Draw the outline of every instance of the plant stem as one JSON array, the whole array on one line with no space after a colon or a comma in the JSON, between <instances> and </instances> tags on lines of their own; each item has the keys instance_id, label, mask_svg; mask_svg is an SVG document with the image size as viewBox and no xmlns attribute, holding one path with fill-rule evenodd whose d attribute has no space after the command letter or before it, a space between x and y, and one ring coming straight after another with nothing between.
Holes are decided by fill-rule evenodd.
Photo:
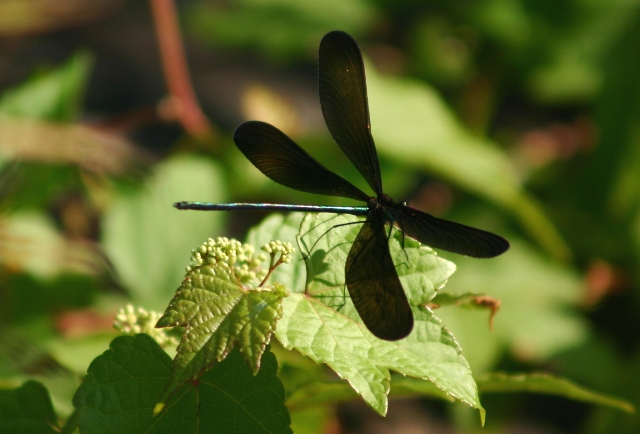
<instances>
[{"instance_id":1,"label":"plant stem","mask_svg":"<svg viewBox=\"0 0 640 434\"><path fill-rule=\"evenodd\" d=\"M184 129L190 134L199 138L211 138L215 133L214 129L202 112L196 99L194 91L189 78L189 74L174 0L150 0L151 8L153 13L165 78L171 99L171 105Z\"/></svg>"}]
</instances>

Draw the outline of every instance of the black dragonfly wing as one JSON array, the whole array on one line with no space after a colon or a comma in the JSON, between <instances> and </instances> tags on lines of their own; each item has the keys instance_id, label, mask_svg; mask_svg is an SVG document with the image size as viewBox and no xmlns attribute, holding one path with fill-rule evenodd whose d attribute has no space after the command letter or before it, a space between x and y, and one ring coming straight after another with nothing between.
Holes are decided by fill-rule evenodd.
<instances>
[{"instance_id":1,"label":"black dragonfly wing","mask_svg":"<svg viewBox=\"0 0 640 434\"><path fill-rule=\"evenodd\" d=\"M328 169L315 159L280 130L268 123L257 121L249 121L240 125L234 133L234 141L240 150L255 167L272 180L287 187L297 190L312 193L343 197L366 201L369 197L358 188L343 178Z\"/></svg>"},{"instance_id":2,"label":"black dragonfly wing","mask_svg":"<svg viewBox=\"0 0 640 434\"><path fill-rule=\"evenodd\" d=\"M386 211L405 234L429 246L463 255L480 258L489 258L497 256L505 252L510 246L508 241L502 237L493 233L436 217L405 205L395 203L386 207Z\"/></svg>"},{"instance_id":3,"label":"black dragonfly wing","mask_svg":"<svg viewBox=\"0 0 640 434\"><path fill-rule=\"evenodd\" d=\"M382 182L378 157L371 133L364 64L360 50L354 39L346 33L339 31L333 31L324 36L320 44L319 55L319 97L324 118L330 132L337 143L374 191L378 194L382 193Z\"/></svg>"},{"instance_id":4,"label":"black dragonfly wing","mask_svg":"<svg viewBox=\"0 0 640 434\"><path fill-rule=\"evenodd\" d=\"M346 260L345 273L346 285L355 307L367 328L377 337L386 340L396 340L406 337L411 331L413 327L413 315L408 301L403 289L389 251L387 236L383 219L375 211L370 213L358 234L350 250Z\"/></svg>"}]
</instances>

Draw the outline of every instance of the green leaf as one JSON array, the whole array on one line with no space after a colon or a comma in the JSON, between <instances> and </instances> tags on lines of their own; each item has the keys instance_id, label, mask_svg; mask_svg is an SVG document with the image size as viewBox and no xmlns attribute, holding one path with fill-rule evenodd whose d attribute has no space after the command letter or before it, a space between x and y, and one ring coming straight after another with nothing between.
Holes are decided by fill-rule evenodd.
<instances>
[{"instance_id":1,"label":"green leaf","mask_svg":"<svg viewBox=\"0 0 640 434\"><path fill-rule=\"evenodd\" d=\"M260 372L256 375L252 374L238 351L233 351L225 361L217 365L203 376L200 384L201 398L200 407L215 404L215 412L205 412L200 426L206 426L213 433L264 433L283 434L292 432L290 428L290 417L287 409L284 404L285 396L285 390L277 376L278 365L275 356L270 352L265 352Z\"/></svg>"},{"instance_id":2,"label":"green leaf","mask_svg":"<svg viewBox=\"0 0 640 434\"><path fill-rule=\"evenodd\" d=\"M431 381L452 396L483 412L469 367L453 337L431 311L421 307L431 299L456 268L453 264L437 256L434 251L409 238L403 240L399 231L394 231L390 239L390 250L396 261L397 270L413 309L415 321L414 330L407 338L393 342L378 340L366 329L344 289L344 264L353 239L360 228L355 217L331 214L306 215L300 229L299 246L306 257L307 277L307 288L294 288L295 293L284 299L284 314L277 327L276 336L287 349L295 349L318 363L325 363L341 377L347 380L371 407L381 414L385 414L390 383L390 369L406 375Z\"/></svg>"},{"instance_id":3,"label":"green leaf","mask_svg":"<svg viewBox=\"0 0 640 434\"><path fill-rule=\"evenodd\" d=\"M349 385L342 381L311 381L294 390L288 395L286 403L288 408L293 412L303 411L312 408L328 405L334 405L337 403L356 399L358 395Z\"/></svg>"},{"instance_id":4,"label":"green leaf","mask_svg":"<svg viewBox=\"0 0 640 434\"><path fill-rule=\"evenodd\" d=\"M308 214L302 222L298 242L302 254L306 258L307 286L304 290L318 298L326 300L325 304L335 304L340 306L343 313L350 308L345 306L344 277L344 265L352 243L362 226L358 223L363 220L347 215L325 214ZM401 232L394 230L389 241L389 247L392 255L396 260L396 267L407 296L412 304L419 305L426 303L434 297L437 289L444 285L449 276L455 271L455 265L441 258L431 249L408 237L403 239ZM352 313L356 312L354 307Z\"/></svg>"},{"instance_id":5,"label":"green leaf","mask_svg":"<svg viewBox=\"0 0 640 434\"><path fill-rule=\"evenodd\" d=\"M573 400L612 407L630 413L635 413L635 408L630 402L592 391L578 385L567 379L559 377L546 373L534 373L516 374L494 373L489 375L483 376L478 380L478 386L481 393L507 393L526 392L561 396Z\"/></svg>"},{"instance_id":6,"label":"green leaf","mask_svg":"<svg viewBox=\"0 0 640 434\"><path fill-rule=\"evenodd\" d=\"M591 391L569 380L546 373L527 373L519 374L493 373L479 377L476 382L480 393L529 393L561 396L573 400L615 408L630 413L635 411L634 406L628 401ZM287 400L287 405L293 412L305 409L354 399L357 395L342 382L316 381L304 385L290 394ZM404 397L427 396L448 400L452 400L432 383L423 381L413 378L397 376L392 379L393 389L391 395L395 397Z\"/></svg>"},{"instance_id":7,"label":"green leaf","mask_svg":"<svg viewBox=\"0 0 640 434\"><path fill-rule=\"evenodd\" d=\"M488 326L489 313L444 307L436 312L457 337L476 373L489 370L506 348L521 359L540 362L561 351L578 345L587 338L588 327L585 321L571 306L579 303L584 295L584 281L572 268L551 261L531 246L516 237L509 237L511 248L505 255L489 260L480 260L458 256L456 260L459 271L449 280L446 290L455 293L471 290L479 292L501 301L500 311L495 315L493 333Z\"/></svg>"},{"instance_id":8,"label":"green leaf","mask_svg":"<svg viewBox=\"0 0 640 434\"><path fill-rule=\"evenodd\" d=\"M129 191L122 191L105 215L103 226L104 246L120 277L130 292L134 303L154 309L162 308L182 281L185 262L192 248L214 233L224 217L222 213L206 213L194 211L180 211L172 207L174 202L194 198L206 198L216 202L224 198L225 192L216 187L224 183L217 167L205 159L192 157L174 157L157 166L154 174L144 187Z\"/></svg>"},{"instance_id":9,"label":"green leaf","mask_svg":"<svg viewBox=\"0 0 640 434\"><path fill-rule=\"evenodd\" d=\"M168 355L149 337L145 335L118 337L110 344L110 349L94 360L89 369L87 377L74 398L74 404L78 410L81 431L89 433L117 433L121 434L156 433L186 434L196 432L233 433L240 432L263 433L289 433L289 416L284 405L284 389L276 375L277 365L275 357L269 352L265 354L260 372L254 377L237 351L203 375L198 382L184 385L163 412L154 417L153 411L158 396L170 377L171 361Z\"/></svg>"},{"instance_id":10,"label":"green leaf","mask_svg":"<svg viewBox=\"0 0 640 434\"><path fill-rule=\"evenodd\" d=\"M238 345L254 374L258 372L262 355L271 338L276 322L282 316L282 299L285 294L281 286L256 290L249 290L242 286L233 270L224 264L198 266L190 271L163 316L158 322L157 327L176 326L186 327L174 361L171 380L160 398L160 402L164 402L185 382L196 379L207 369L226 358L234 346Z\"/></svg>"},{"instance_id":11,"label":"green leaf","mask_svg":"<svg viewBox=\"0 0 640 434\"><path fill-rule=\"evenodd\" d=\"M569 250L553 224L533 197L525 193L513 167L505 153L488 140L476 137L463 128L439 96L432 89L420 82L404 79L381 77L371 65L367 65L367 80L372 122L372 131L380 152L415 166L419 166L503 207L515 215L524 227L546 250L557 258L566 259L570 256Z\"/></svg>"},{"instance_id":12,"label":"green leaf","mask_svg":"<svg viewBox=\"0 0 640 434\"><path fill-rule=\"evenodd\" d=\"M46 434L58 432L54 427L59 427L58 421L47 389L41 383L34 381L28 381L18 388L10 390L0 390L0 432L6 433L23 434Z\"/></svg>"},{"instance_id":13,"label":"green leaf","mask_svg":"<svg viewBox=\"0 0 640 434\"><path fill-rule=\"evenodd\" d=\"M112 341L108 350L94 360L89 367L87 376L73 398L73 403L79 414L79 424L81 432L94 433L118 432L123 434L146 432L152 423L155 400L169 378L171 362L169 357L148 335L121 336ZM183 411L189 415L188 406L183 398L170 411Z\"/></svg>"},{"instance_id":14,"label":"green leaf","mask_svg":"<svg viewBox=\"0 0 640 434\"><path fill-rule=\"evenodd\" d=\"M335 423L336 417L333 405L328 405L328 406L312 408L312 409L293 412L291 415L292 420L291 427L296 434L316 434L320 432L328 432L335 427Z\"/></svg>"},{"instance_id":15,"label":"green leaf","mask_svg":"<svg viewBox=\"0 0 640 434\"><path fill-rule=\"evenodd\" d=\"M71 121L78 111L82 94L91 65L91 57L86 51L77 53L62 66L52 71L38 76L15 88L4 93L0 98L0 116L5 115L16 117L24 117L44 119L59 121Z\"/></svg>"},{"instance_id":16,"label":"green leaf","mask_svg":"<svg viewBox=\"0 0 640 434\"><path fill-rule=\"evenodd\" d=\"M296 412L329 405L334 405L340 402L351 401L357 398L358 394L347 384L343 382L333 381L311 381L294 390L287 398L287 406L292 412ZM390 396L397 397L404 397L427 396L448 401L453 401L453 398L445 393L437 387L434 383L414 378L398 376L393 376Z\"/></svg>"},{"instance_id":17,"label":"green leaf","mask_svg":"<svg viewBox=\"0 0 640 434\"><path fill-rule=\"evenodd\" d=\"M373 23L377 10L371 3L364 0L354 0L347 2L336 0L326 0L320 3L304 2L293 0L242 0L235 3L233 8L214 3L195 3L187 10L188 28L193 29L199 38L215 45L251 47L266 52L268 56L288 60L295 56L307 55L310 47L316 46L324 33L331 28L349 29L353 33L357 33ZM258 33L242 31L248 28L258 27L263 30Z\"/></svg>"}]
</instances>

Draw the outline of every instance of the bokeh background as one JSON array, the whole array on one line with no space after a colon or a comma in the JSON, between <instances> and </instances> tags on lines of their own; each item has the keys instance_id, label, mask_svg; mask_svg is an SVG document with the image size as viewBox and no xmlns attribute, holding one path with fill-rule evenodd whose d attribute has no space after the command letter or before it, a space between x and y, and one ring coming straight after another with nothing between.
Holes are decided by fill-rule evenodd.
<instances>
[{"instance_id":1,"label":"bokeh background","mask_svg":"<svg viewBox=\"0 0 640 434\"><path fill-rule=\"evenodd\" d=\"M162 311L180 283L190 250L212 235L242 238L265 214L179 212L170 205L177 200L274 202L347 205L344 200L294 192L269 181L244 159L231 140L234 128L244 120L259 119L276 125L331 168L364 188L363 182L332 141L324 125L317 97L317 45L329 30L347 30L359 43L365 57L373 133L380 154L385 190L393 197L433 214L500 233L513 243L509 253L489 261L442 254L459 266L445 291L484 293L502 302L490 331L487 311L444 308L437 312L458 339L477 377L492 372L551 372L596 391L640 403L640 54L640 2L636 0L487 0L482 2L398 0L228 0L143 1L1 0L0 11L0 383L11 388L34 376L48 384L61 418L71 414L71 397L90 361L105 350L115 334L111 327L116 310L128 302ZM392 400L385 420L358 401L293 416L296 432L352 433L450 433L479 431L477 414L459 404L417 398ZM640 419L620 411L542 394L481 395L488 414L486 433L640 433Z\"/></svg>"}]
</instances>

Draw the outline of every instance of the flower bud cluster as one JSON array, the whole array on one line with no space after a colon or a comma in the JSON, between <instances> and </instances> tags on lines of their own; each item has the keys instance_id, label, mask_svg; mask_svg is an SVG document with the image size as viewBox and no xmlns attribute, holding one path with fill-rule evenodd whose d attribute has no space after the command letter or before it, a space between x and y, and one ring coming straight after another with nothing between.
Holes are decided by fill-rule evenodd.
<instances>
[{"instance_id":1,"label":"flower bud cluster","mask_svg":"<svg viewBox=\"0 0 640 434\"><path fill-rule=\"evenodd\" d=\"M262 265L270 256L272 260L277 253L281 254L280 262L289 263L294 250L290 243L278 241L272 241L266 245L261 247L262 252L256 253L254 247L249 244L243 244L237 240L224 237L219 237L215 239L210 238L197 248L192 251L191 265L187 267L187 273L197 266L208 265L227 266L240 281L244 284L248 283L255 279L260 280L264 279L269 270Z\"/></svg>"},{"instance_id":2,"label":"flower bud cluster","mask_svg":"<svg viewBox=\"0 0 640 434\"><path fill-rule=\"evenodd\" d=\"M114 328L123 333L129 335L144 333L152 337L161 347L172 346L177 346L178 342L176 338L167 334L166 329L159 329L154 327L162 315L155 311L148 311L140 307L136 309L132 304L128 304L117 312L114 322Z\"/></svg>"},{"instance_id":3,"label":"flower bud cluster","mask_svg":"<svg viewBox=\"0 0 640 434\"><path fill-rule=\"evenodd\" d=\"M283 263L287 263L287 264L291 262L292 255L295 251L292 245L288 242L284 242L277 240L271 240L268 244L261 247L261 249L272 257L274 257L277 253L281 254L280 262Z\"/></svg>"}]
</instances>

